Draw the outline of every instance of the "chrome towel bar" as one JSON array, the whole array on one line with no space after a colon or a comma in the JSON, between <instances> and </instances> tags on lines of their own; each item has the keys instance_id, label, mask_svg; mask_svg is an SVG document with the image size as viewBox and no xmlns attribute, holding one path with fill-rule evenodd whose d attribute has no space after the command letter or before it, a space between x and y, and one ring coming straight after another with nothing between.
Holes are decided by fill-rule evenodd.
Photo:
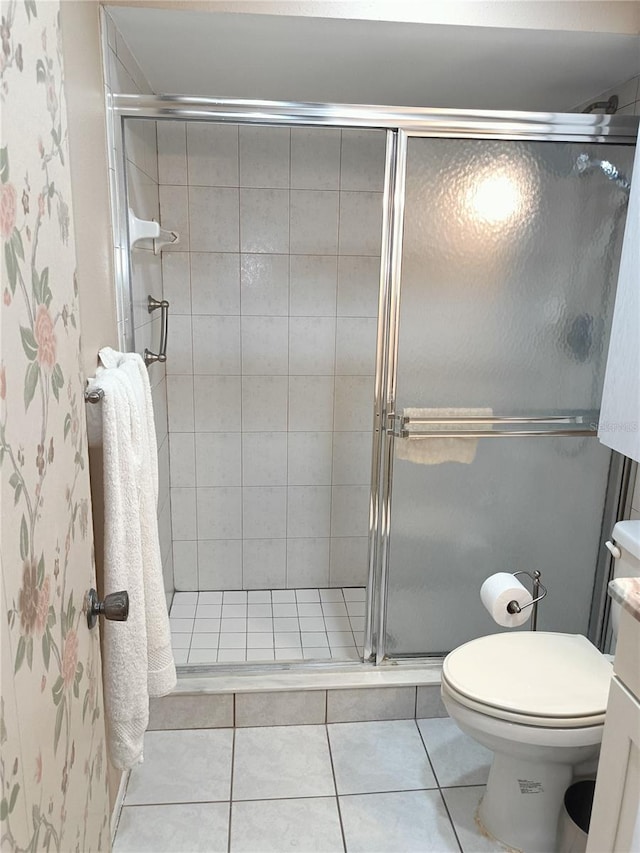
<instances>
[{"instance_id":1,"label":"chrome towel bar","mask_svg":"<svg viewBox=\"0 0 640 853\"><path fill-rule=\"evenodd\" d=\"M398 438L415 439L442 438L473 438L555 436L585 437L597 435L598 411L579 414L528 416L456 417L431 417L427 418L400 416L393 413L388 414L389 423L388 434ZM489 426L493 429L472 429L479 426ZM557 429L559 424L567 424L566 428ZM425 429L410 429L410 427L425 427Z\"/></svg>"}]
</instances>

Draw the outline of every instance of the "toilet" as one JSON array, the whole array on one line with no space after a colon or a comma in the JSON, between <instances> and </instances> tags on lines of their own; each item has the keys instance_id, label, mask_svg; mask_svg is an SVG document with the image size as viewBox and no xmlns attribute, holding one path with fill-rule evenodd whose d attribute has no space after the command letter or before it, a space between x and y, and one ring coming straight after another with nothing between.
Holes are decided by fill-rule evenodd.
<instances>
[{"instance_id":1,"label":"toilet","mask_svg":"<svg viewBox=\"0 0 640 853\"><path fill-rule=\"evenodd\" d=\"M613 666L584 636L550 632L521 632L493 634L470 641L451 652L443 662L441 697L452 719L463 731L494 753L486 789L477 817L484 831L509 848L526 853L555 853L558 819L565 791L573 780L575 767L598 758ZM614 544L607 543L615 558L614 577L640 576L640 521L624 521L613 527ZM612 624L615 635L618 617L617 606L612 603Z\"/></svg>"}]
</instances>

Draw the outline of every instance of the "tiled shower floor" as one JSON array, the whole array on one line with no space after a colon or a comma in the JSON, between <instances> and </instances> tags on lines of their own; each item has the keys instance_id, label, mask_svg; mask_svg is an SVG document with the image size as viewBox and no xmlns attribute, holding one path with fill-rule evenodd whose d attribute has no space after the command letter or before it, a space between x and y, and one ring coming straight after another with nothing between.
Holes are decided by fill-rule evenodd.
<instances>
[{"instance_id":1,"label":"tiled shower floor","mask_svg":"<svg viewBox=\"0 0 640 853\"><path fill-rule=\"evenodd\" d=\"M251 661L256 662L329 659L358 661L362 655L366 590L360 586L352 588L202 592L179 592L175 594L170 612L172 643L176 664L195 664Z\"/></svg>"}]
</instances>

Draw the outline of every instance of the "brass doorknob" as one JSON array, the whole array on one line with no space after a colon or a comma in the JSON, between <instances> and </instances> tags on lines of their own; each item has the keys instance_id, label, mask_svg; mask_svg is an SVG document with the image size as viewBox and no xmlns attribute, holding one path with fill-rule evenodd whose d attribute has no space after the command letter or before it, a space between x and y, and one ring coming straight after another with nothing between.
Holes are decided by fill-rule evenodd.
<instances>
[{"instance_id":1,"label":"brass doorknob","mask_svg":"<svg viewBox=\"0 0 640 853\"><path fill-rule=\"evenodd\" d=\"M93 628L97 621L98 616L101 615L107 619L113 621L127 621L129 610L129 599L128 592L123 590L108 594L103 601L99 601L96 589L90 589L87 595L87 621L89 629Z\"/></svg>"}]
</instances>

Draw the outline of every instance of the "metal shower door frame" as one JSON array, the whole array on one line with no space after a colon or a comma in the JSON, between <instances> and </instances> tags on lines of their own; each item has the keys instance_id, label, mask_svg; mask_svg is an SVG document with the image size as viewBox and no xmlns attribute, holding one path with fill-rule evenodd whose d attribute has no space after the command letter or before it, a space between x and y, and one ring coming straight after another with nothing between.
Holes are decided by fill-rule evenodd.
<instances>
[{"instance_id":1,"label":"metal shower door frame","mask_svg":"<svg viewBox=\"0 0 640 853\"><path fill-rule=\"evenodd\" d=\"M374 389L373 435L369 523L368 579L363 662L379 664L386 660L385 641L393 455L393 438L387 434L387 421L395 400L397 372L402 243L408 137L414 137L593 142L635 144L639 119L630 116L439 109L407 107L306 103L123 93L110 96L106 107L113 121L108 121L109 155L112 172L111 196L115 241L115 277L126 345L132 346L130 270L126 235L125 120L132 119L199 121L241 124L387 130L379 298ZM264 664L259 669L291 668L291 664L284 666ZM236 667L215 667L217 671Z\"/></svg>"},{"instance_id":2,"label":"metal shower door frame","mask_svg":"<svg viewBox=\"0 0 640 853\"><path fill-rule=\"evenodd\" d=\"M476 130L442 133L440 128L407 126L399 128L392 144L388 141L387 154L389 164L385 178L385 199L383 239L388 269L384 269L385 253L381 262L380 319L384 308L388 324L386 335L379 329L377 369L380 373L380 394L376 375L376 397L374 450L371 503L369 587L374 592L367 615L365 642L365 654L378 665L398 658L386 655L387 604L389 585L394 446L397 433L390 423L396 412L400 309L408 142L409 138L472 138L511 141L579 141L591 143L635 144L637 137L637 118L635 133L602 137L599 133L592 136L568 134L560 122L541 122L536 132L532 125L524 135L496 121L486 122L478 115ZM597 644L603 644L608 610L605 579L611 576L613 563L610 555L603 549L596 561L593 597L589 622L589 633ZM622 516L630 475L630 467L619 454L612 452L602 527L607 528ZM385 294L388 302L383 306L382 301ZM596 429L588 431L595 437Z\"/></svg>"}]
</instances>

